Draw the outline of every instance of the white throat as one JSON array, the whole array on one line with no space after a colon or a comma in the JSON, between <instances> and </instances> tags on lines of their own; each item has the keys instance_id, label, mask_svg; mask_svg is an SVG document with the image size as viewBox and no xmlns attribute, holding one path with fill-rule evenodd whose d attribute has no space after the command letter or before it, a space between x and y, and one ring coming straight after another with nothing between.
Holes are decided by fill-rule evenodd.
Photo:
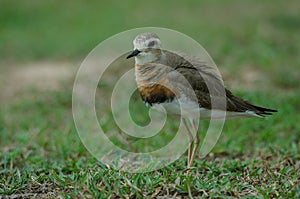
<instances>
[{"instance_id":1,"label":"white throat","mask_svg":"<svg viewBox=\"0 0 300 199\"><path fill-rule=\"evenodd\" d=\"M141 53L141 55L136 56L135 59L135 63L138 64L142 65L147 63L155 61L158 58L157 55L156 55L152 53L147 53L146 55Z\"/></svg>"}]
</instances>

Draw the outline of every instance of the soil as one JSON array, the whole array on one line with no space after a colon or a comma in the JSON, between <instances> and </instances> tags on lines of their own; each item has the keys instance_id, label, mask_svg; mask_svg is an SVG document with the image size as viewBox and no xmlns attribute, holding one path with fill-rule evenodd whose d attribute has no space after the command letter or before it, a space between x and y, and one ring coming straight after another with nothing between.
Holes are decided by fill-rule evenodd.
<instances>
[{"instance_id":1,"label":"soil","mask_svg":"<svg viewBox=\"0 0 300 199\"><path fill-rule=\"evenodd\" d=\"M49 90L60 90L65 81L69 81L73 78L75 74L78 67L70 63L43 62L36 62L22 65L20 64L6 64L5 66L1 65L0 82L0 87L1 91L0 98L0 102L6 102L18 98L18 95L23 94L32 90L44 91Z\"/></svg>"}]
</instances>

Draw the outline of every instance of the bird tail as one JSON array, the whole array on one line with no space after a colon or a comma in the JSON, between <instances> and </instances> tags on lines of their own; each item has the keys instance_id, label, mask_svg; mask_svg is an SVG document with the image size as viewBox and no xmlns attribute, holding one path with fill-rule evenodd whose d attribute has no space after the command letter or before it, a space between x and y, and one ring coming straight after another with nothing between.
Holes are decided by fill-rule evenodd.
<instances>
[{"instance_id":1,"label":"bird tail","mask_svg":"<svg viewBox=\"0 0 300 199\"><path fill-rule=\"evenodd\" d=\"M276 110L267 108L258 106L252 104L248 104L252 107L252 111L256 113L254 114L260 115L258 116L264 117L268 115L272 115L274 113L279 111Z\"/></svg>"}]
</instances>

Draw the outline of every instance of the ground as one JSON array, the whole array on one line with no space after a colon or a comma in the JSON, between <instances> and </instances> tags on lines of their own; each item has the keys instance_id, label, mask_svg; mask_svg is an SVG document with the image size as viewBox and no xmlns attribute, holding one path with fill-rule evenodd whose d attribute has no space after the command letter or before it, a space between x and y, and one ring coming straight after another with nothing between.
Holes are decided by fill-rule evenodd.
<instances>
[{"instance_id":1,"label":"ground","mask_svg":"<svg viewBox=\"0 0 300 199\"><path fill-rule=\"evenodd\" d=\"M124 5L112 1L104 5L100 1L94 5L80 3L27 1L15 3L8 1L1 2L0 11L1 26L0 49L1 58L0 67L0 198L132 198L170 197L187 198L188 184L195 198L300 198L300 127L299 123L300 97L300 74L299 5L298 1L281 2L241 1L230 0L223 3L211 1L196 2L192 1L169 3L154 2L151 5L141 1ZM76 71L86 54L101 41L114 34L127 29L140 26L159 26L171 28L181 31L199 41L210 54L222 73L226 86L236 94L256 104L280 110L266 120L256 119L227 120L220 139L211 153L203 159L197 158L194 167L187 176L185 155L167 167L155 171L142 174L133 174L114 170L103 164L90 155L79 139L72 117L72 88ZM141 102L132 107L132 114L138 117L143 117L140 111L144 106ZM114 124L109 114L101 124L109 131ZM165 129L166 140L171 137L174 122ZM97 96L97 102L107 99L108 95ZM165 14L153 16L153 9ZM138 150L138 146L131 146L133 150ZM203 122L204 129L208 123ZM109 84L105 91L110 90Z\"/></svg>"},{"instance_id":2,"label":"ground","mask_svg":"<svg viewBox=\"0 0 300 199\"><path fill-rule=\"evenodd\" d=\"M2 128L1 140L2 144L1 163L1 194L16 197L41 197L46 198L74 196L89 197L101 196L150 197L160 196L171 197L186 197L187 191L187 183L192 184L192 190L195 195L206 197L236 197L257 196L274 198L281 197L299 197L300 164L299 147L299 128L292 120L297 120L288 116L282 121L280 115L291 111L292 107L286 106L268 120L262 121L257 119L237 120L227 121L221 139L212 153L204 159L197 159L191 177L186 177L185 162L185 156L167 167L154 172L143 174L132 174L111 170L94 159L81 144L72 122L70 84L73 80L73 75L77 70L72 64L62 63L39 63L24 65L24 69L16 72L8 71L1 80L5 82L11 82L8 87L2 87L2 92L10 94L2 98L1 122L5 124ZM283 96L279 95L274 99L270 98L270 94L260 93L256 90L258 82L248 77L258 72L246 70L239 76L234 78L224 71L227 84L232 85L234 90L239 89L239 84L234 82L245 81L247 88L247 95L262 104L264 103L264 98L268 98L271 107L275 107L282 101L289 101L291 106L297 106L297 95L292 92ZM17 80L22 80L22 84L13 84ZM23 76L19 75L23 70ZM263 74L259 73L261 79ZM4 143L10 141L9 145Z\"/></svg>"}]
</instances>

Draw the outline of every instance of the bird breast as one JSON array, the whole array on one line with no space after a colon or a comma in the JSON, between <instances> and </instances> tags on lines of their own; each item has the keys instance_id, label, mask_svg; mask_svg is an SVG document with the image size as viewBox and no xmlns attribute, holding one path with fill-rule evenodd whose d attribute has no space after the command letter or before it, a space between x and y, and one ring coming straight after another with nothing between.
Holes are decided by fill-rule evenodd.
<instances>
[{"instance_id":1,"label":"bird breast","mask_svg":"<svg viewBox=\"0 0 300 199\"><path fill-rule=\"evenodd\" d=\"M140 65L136 64L135 70L136 80L139 92L144 102L149 104L150 105L151 105L155 103L161 103L165 102L172 101L175 96L175 94L170 90L172 90L170 86L169 80L167 79L165 74L168 72L158 66L156 66L151 64L145 65Z\"/></svg>"}]
</instances>

